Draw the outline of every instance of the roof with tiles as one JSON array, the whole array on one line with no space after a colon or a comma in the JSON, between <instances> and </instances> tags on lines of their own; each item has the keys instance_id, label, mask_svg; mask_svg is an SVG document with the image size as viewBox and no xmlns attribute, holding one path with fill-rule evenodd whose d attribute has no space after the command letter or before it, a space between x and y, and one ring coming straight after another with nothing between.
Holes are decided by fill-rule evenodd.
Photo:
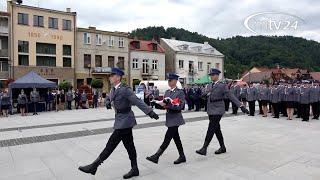
<instances>
[{"instance_id":1,"label":"roof with tiles","mask_svg":"<svg viewBox=\"0 0 320 180\"><path fill-rule=\"evenodd\" d=\"M154 52L163 53L165 52L163 48L160 45L154 38L150 41L144 40L139 40L137 36L136 35L133 39L129 39L129 50L142 51ZM135 44L138 43L138 45Z\"/></svg>"}]
</instances>

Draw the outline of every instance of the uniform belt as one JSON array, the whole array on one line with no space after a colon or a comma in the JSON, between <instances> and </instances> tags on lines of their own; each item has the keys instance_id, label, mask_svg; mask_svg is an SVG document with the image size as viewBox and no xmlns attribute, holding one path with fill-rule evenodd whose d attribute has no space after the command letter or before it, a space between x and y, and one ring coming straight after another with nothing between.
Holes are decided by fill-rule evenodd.
<instances>
[{"instance_id":1,"label":"uniform belt","mask_svg":"<svg viewBox=\"0 0 320 180\"><path fill-rule=\"evenodd\" d=\"M127 108L123 109L115 110L117 114L118 113L126 113L131 111L131 108Z\"/></svg>"},{"instance_id":2,"label":"uniform belt","mask_svg":"<svg viewBox=\"0 0 320 180\"><path fill-rule=\"evenodd\" d=\"M181 110L177 110L167 109L167 113L181 113Z\"/></svg>"},{"instance_id":3,"label":"uniform belt","mask_svg":"<svg viewBox=\"0 0 320 180\"><path fill-rule=\"evenodd\" d=\"M217 99L209 101L212 103L213 102L219 102L223 100L224 99Z\"/></svg>"}]
</instances>

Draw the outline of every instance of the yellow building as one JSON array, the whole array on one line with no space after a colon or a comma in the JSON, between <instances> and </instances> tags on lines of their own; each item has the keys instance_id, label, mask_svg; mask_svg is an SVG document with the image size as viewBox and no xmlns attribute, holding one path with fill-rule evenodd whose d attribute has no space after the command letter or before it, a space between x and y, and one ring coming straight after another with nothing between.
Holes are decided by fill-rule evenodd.
<instances>
[{"instance_id":1,"label":"yellow building","mask_svg":"<svg viewBox=\"0 0 320 180\"><path fill-rule=\"evenodd\" d=\"M102 79L104 84L103 91L108 92L110 88L110 84L108 80L109 76L111 73L111 68L116 67L124 71L125 75L123 77L122 81L128 84L130 77L129 70L128 72L129 67L128 54L129 56L128 43L128 38L129 34L126 32L114 32L99 30L94 27L87 28L77 28L76 44L76 60L75 66L76 72L77 85L78 89L82 84L90 84L92 79Z\"/></svg>"},{"instance_id":2,"label":"yellow building","mask_svg":"<svg viewBox=\"0 0 320 180\"><path fill-rule=\"evenodd\" d=\"M46 79L59 83L66 79L74 85L75 79L75 40L76 18L76 13L67 8L65 12L17 4L15 0L7 2L8 13L11 14L9 22L10 55L10 59L12 60L12 78L17 79L23 76L30 71L34 71Z\"/></svg>"}]
</instances>

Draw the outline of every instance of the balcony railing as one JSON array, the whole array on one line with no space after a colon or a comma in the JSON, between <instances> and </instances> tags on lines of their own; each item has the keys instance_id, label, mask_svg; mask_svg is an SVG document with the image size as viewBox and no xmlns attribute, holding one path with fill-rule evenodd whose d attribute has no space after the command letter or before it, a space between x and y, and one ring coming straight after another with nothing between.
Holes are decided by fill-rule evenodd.
<instances>
[{"instance_id":1,"label":"balcony railing","mask_svg":"<svg viewBox=\"0 0 320 180\"><path fill-rule=\"evenodd\" d=\"M110 74L112 69L113 68L107 67L95 67L91 69L92 74L93 73L102 74Z\"/></svg>"}]
</instances>

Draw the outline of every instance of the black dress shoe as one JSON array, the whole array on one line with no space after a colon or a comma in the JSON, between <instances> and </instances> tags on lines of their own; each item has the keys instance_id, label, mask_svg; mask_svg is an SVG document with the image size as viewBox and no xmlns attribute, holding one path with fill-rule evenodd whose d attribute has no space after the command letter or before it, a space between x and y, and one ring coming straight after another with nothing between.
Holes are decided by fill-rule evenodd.
<instances>
[{"instance_id":1,"label":"black dress shoe","mask_svg":"<svg viewBox=\"0 0 320 180\"><path fill-rule=\"evenodd\" d=\"M175 161L174 160L174 164L178 164L186 162L186 160L185 155L180 155L178 159Z\"/></svg>"},{"instance_id":2,"label":"black dress shoe","mask_svg":"<svg viewBox=\"0 0 320 180\"><path fill-rule=\"evenodd\" d=\"M98 167L103 161L98 157L93 163L86 166L80 166L78 169L83 172L93 174L91 175L95 175Z\"/></svg>"},{"instance_id":3,"label":"black dress shoe","mask_svg":"<svg viewBox=\"0 0 320 180\"><path fill-rule=\"evenodd\" d=\"M196 153L201 155L206 156L207 152L207 148L202 148L198 150L197 149Z\"/></svg>"},{"instance_id":4,"label":"black dress shoe","mask_svg":"<svg viewBox=\"0 0 320 180\"><path fill-rule=\"evenodd\" d=\"M219 154L226 153L226 148L224 147L220 147L216 152L215 150L215 154Z\"/></svg>"},{"instance_id":5,"label":"black dress shoe","mask_svg":"<svg viewBox=\"0 0 320 180\"><path fill-rule=\"evenodd\" d=\"M309 122L309 120L304 120L306 119L302 120L302 121Z\"/></svg>"},{"instance_id":6,"label":"black dress shoe","mask_svg":"<svg viewBox=\"0 0 320 180\"><path fill-rule=\"evenodd\" d=\"M135 176L139 176L139 171L137 167L135 167L131 169L128 173L123 176L123 179L127 179L131 178Z\"/></svg>"}]
</instances>

